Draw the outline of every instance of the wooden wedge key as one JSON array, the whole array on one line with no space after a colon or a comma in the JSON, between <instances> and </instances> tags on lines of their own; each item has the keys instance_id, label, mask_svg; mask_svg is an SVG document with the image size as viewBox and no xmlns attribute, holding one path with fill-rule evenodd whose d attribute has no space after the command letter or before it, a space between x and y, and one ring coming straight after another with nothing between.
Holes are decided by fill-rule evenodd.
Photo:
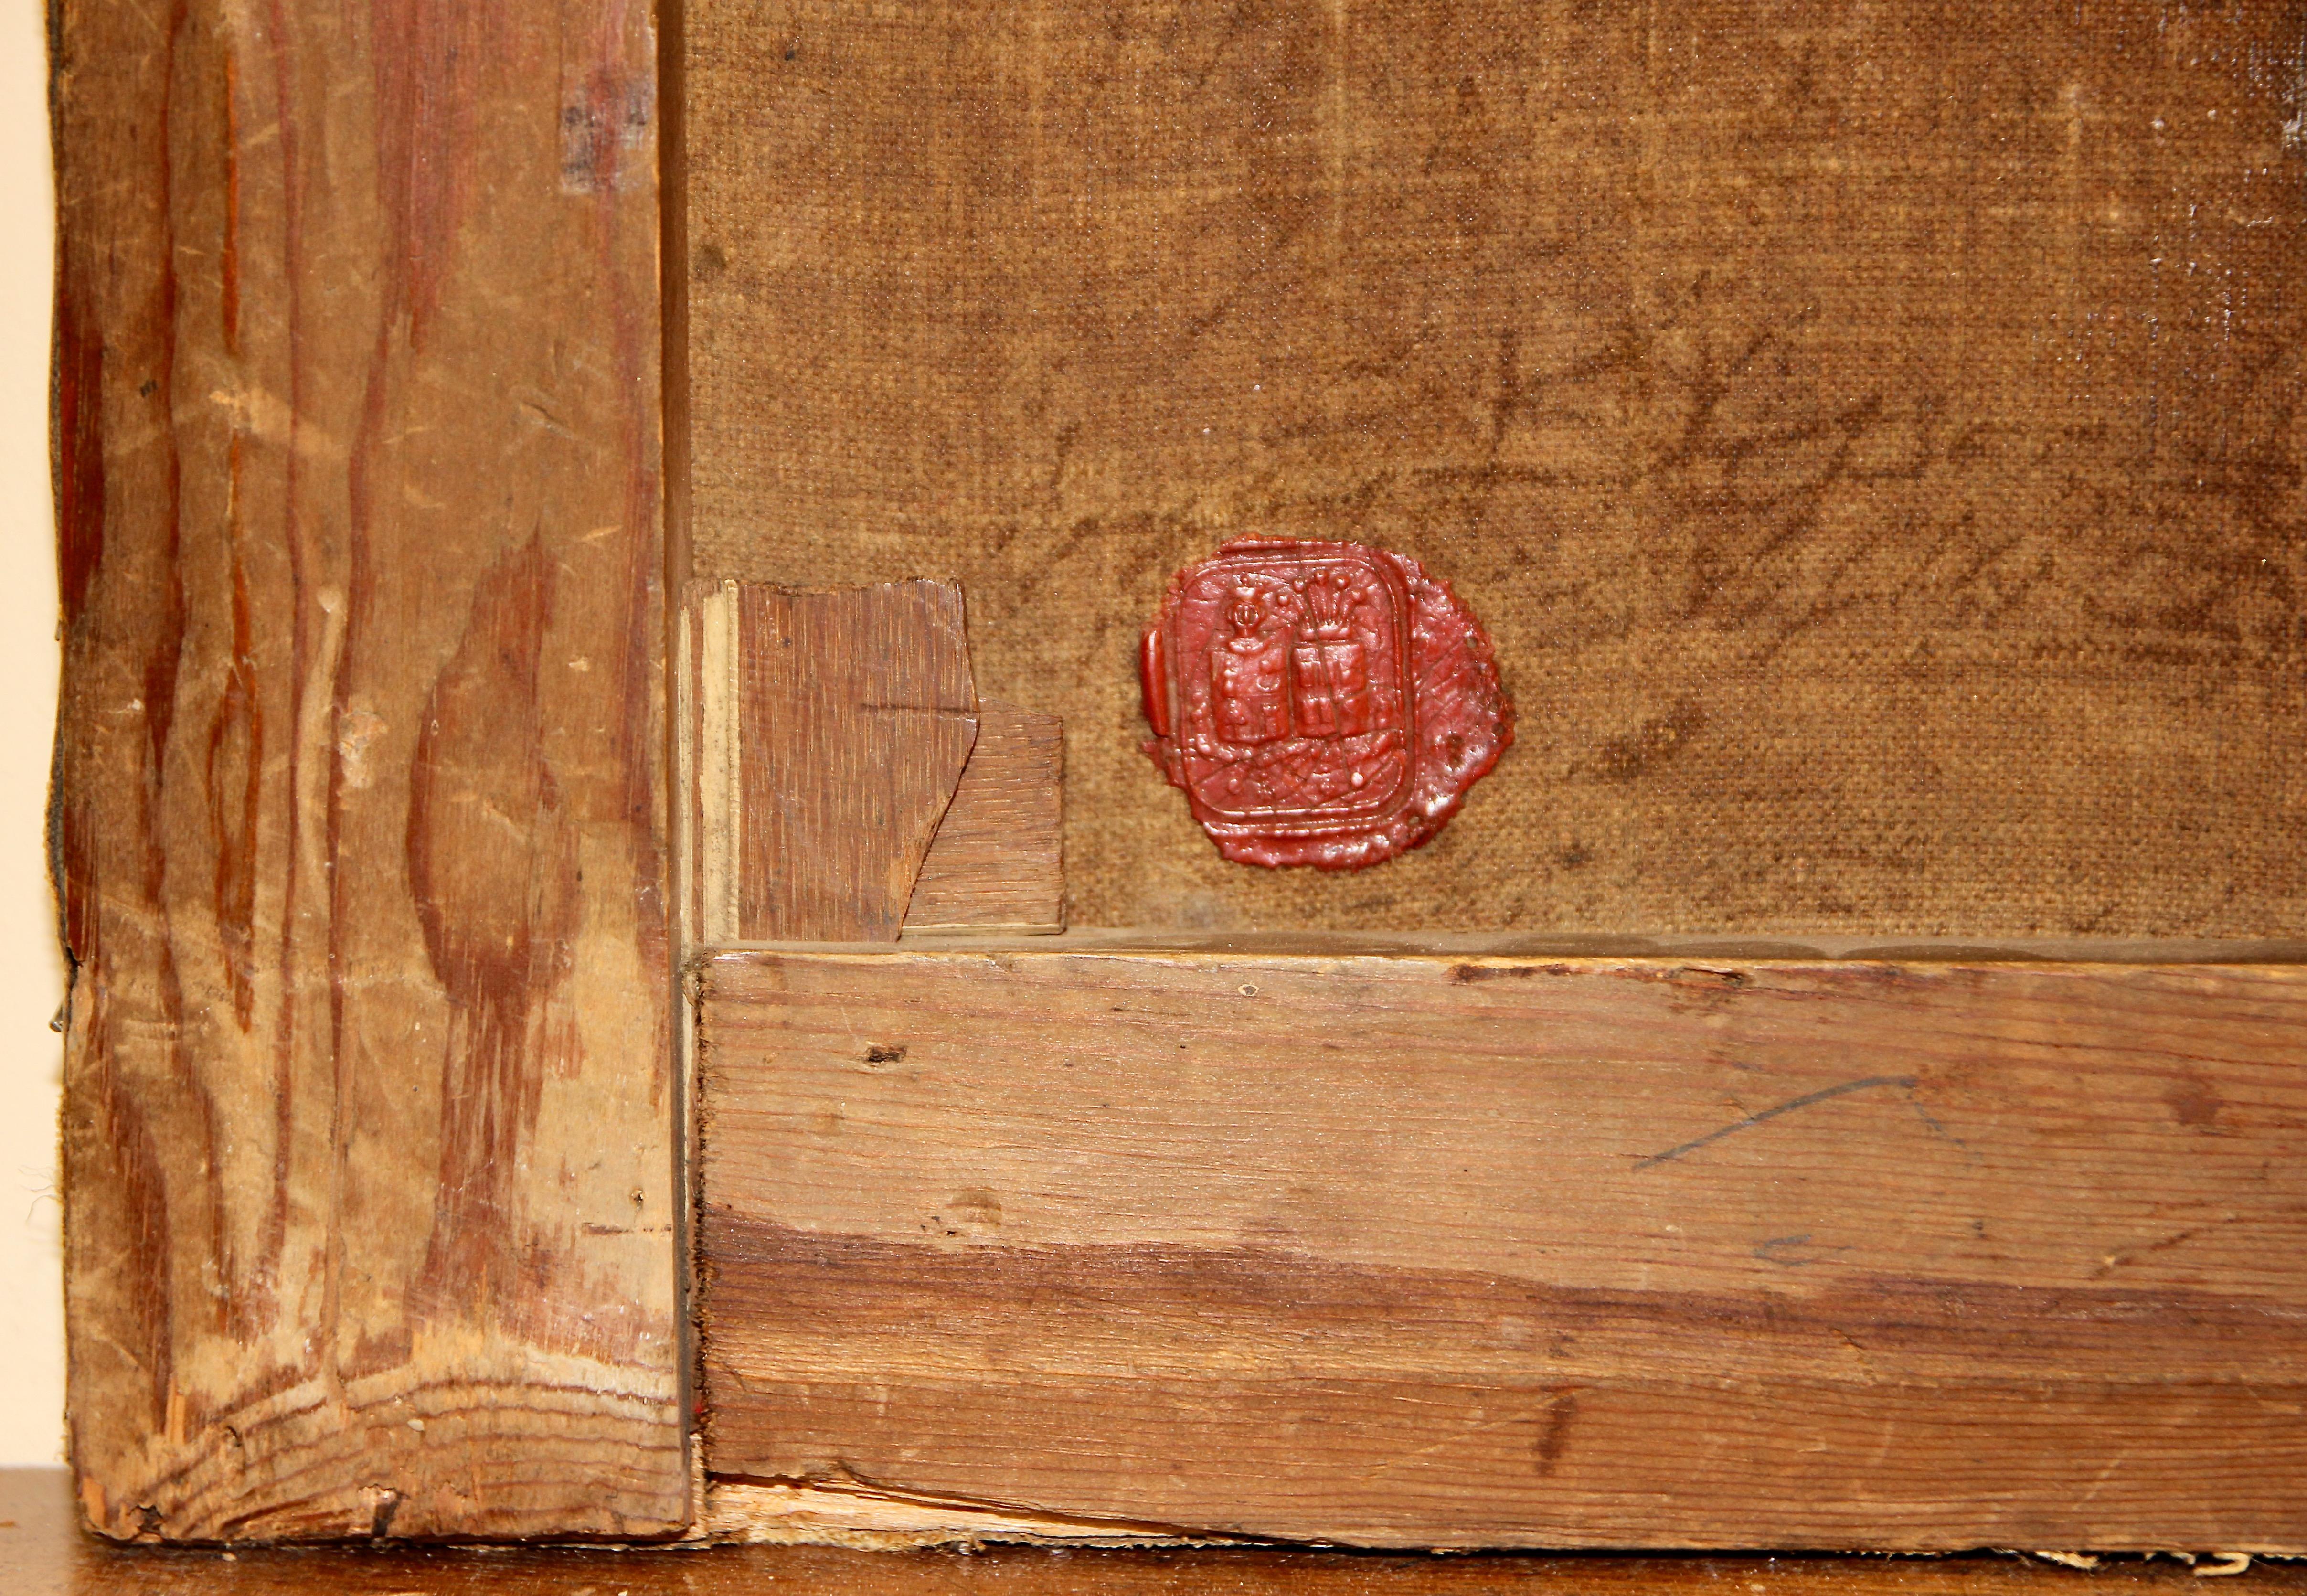
<instances>
[{"instance_id":1,"label":"wooden wedge key","mask_svg":"<svg viewBox=\"0 0 2307 1596\"><path fill-rule=\"evenodd\" d=\"M1065 923L1061 811L1062 728L1058 717L987 699L980 704L978 739L913 887L903 925L906 931L1034 934L1061 931Z\"/></svg>"},{"instance_id":2,"label":"wooden wedge key","mask_svg":"<svg viewBox=\"0 0 2307 1596\"><path fill-rule=\"evenodd\" d=\"M976 699L958 584L921 579L843 590L806 593L733 582L692 583L683 612L680 714L690 848L686 904L690 941L887 941L911 931L1042 933L1063 929L1059 721L1015 706Z\"/></svg>"}]
</instances>

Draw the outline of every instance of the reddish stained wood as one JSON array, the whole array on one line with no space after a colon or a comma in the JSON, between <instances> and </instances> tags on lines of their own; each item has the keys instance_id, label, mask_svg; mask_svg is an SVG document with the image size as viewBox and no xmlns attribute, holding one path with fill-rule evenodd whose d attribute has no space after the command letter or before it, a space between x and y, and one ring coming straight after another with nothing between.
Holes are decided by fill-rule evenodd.
<instances>
[{"instance_id":1,"label":"reddish stained wood","mask_svg":"<svg viewBox=\"0 0 2307 1596\"><path fill-rule=\"evenodd\" d=\"M652 41L646 13L580 1L502 13L385 0L362 11L135 0L63 5L56 19L59 174L58 476L66 656L55 830L73 979L65 1134L73 1444L84 1512L105 1534L197 1539L313 1535L654 1534L688 1516L678 1341L665 855Z\"/></svg>"},{"instance_id":2,"label":"reddish stained wood","mask_svg":"<svg viewBox=\"0 0 2307 1596\"><path fill-rule=\"evenodd\" d=\"M2307 1124L2307 970L2291 967L1577 958L1344 945L1201 949L1072 937L976 950L725 952L702 973L700 1234L708 1468L728 1477L808 1481L1112 1524L1400 1546L1799 1546L1912 1549L1992 1545L2302 1550L2307 1220L2288 1181Z\"/></svg>"}]
</instances>

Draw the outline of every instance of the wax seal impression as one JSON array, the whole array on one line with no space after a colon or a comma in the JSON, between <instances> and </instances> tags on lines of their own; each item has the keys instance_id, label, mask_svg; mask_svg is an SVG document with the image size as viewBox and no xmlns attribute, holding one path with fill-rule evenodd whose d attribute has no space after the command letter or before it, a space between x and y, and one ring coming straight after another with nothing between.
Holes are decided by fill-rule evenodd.
<instances>
[{"instance_id":1,"label":"wax seal impression","mask_svg":"<svg viewBox=\"0 0 2307 1596\"><path fill-rule=\"evenodd\" d=\"M1141 665L1145 713L1154 735L1143 745L1171 783L1187 793L1194 816L1228 859L1258 865L1357 870L1424 844L1439 831L1512 741L1512 708L1501 688L1488 638L1448 588L1406 556L1351 543L1248 538L1234 541L1172 579L1155 624L1144 635Z\"/></svg>"}]
</instances>

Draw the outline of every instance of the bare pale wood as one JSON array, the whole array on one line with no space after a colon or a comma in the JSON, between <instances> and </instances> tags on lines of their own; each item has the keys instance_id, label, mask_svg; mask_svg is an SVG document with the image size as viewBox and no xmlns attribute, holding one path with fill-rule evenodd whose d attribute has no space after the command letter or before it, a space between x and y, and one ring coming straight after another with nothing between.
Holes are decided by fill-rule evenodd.
<instances>
[{"instance_id":1,"label":"bare pale wood","mask_svg":"<svg viewBox=\"0 0 2307 1596\"><path fill-rule=\"evenodd\" d=\"M685 785L694 845L690 914L694 940L895 940L939 823L951 803L977 734L978 716L958 585L923 579L831 592L801 592L732 583L693 582L687 592L682 666Z\"/></svg>"},{"instance_id":2,"label":"bare pale wood","mask_svg":"<svg viewBox=\"0 0 2307 1596\"><path fill-rule=\"evenodd\" d=\"M1254 1534L1384 1545L1795 1546L1911 1549L1988 1545L2296 1550L2307 1545L2307 1209L2292 1178L2307 1129L2307 969L2276 966L1562 958L1479 953L1171 951L1068 940L978 949L728 951L701 969L703 1334L707 1464L721 1477L841 1488L1177 1533Z\"/></svg>"},{"instance_id":3,"label":"bare pale wood","mask_svg":"<svg viewBox=\"0 0 2307 1596\"><path fill-rule=\"evenodd\" d=\"M920 871L903 922L905 931L957 931L1041 934L1063 931L1065 915L1062 854L1062 727L1059 718L992 700L980 704L977 741Z\"/></svg>"},{"instance_id":4,"label":"bare pale wood","mask_svg":"<svg viewBox=\"0 0 2307 1596\"><path fill-rule=\"evenodd\" d=\"M577 0L500 8L64 0L54 14L60 218L57 431L65 657L54 836L71 959L64 1134L72 1446L88 1521L111 1537L659 1535L688 1517L676 1265L665 813L654 47L648 9Z\"/></svg>"}]
</instances>

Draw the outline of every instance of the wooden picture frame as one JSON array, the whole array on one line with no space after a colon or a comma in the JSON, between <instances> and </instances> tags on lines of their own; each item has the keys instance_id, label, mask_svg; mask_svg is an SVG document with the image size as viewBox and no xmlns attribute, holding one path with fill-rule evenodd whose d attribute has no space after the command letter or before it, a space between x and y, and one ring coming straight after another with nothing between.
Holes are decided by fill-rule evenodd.
<instances>
[{"instance_id":1,"label":"wooden picture frame","mask_svg":"<svg viewBox=\"0 0 2307 1596\"><path fill-rule=\"evenodd\" d=\"M64 1144L73 1463L88 1524L119 1540L854 1539L900 1545L986 1536L1089 1542L1259 1537L1404 1546L1769 1544L1903 1549L2025 1543L2300 1552L2299 1208L2268 1176L2299 1156L2307 994L2288 946L1919 948L1122 941L722 949L681 870L708 827L677 768L688 545L681 17L593 0L479 8L59 0L54 27L60 218L56 429L65 657L53 839L70 959ZM1790 1203L1745 1158L1634 1223L1594 1205L1570 1246L1595 1267L1548 1309L1595 1344L1543 1378L1501 1372L1546 1338L1523 1299L1476 1269L1420 1296L1340 1241L1324 1160L1383 1161L1368 1125L1437 1124L1364 1056L1338 1069L1301 1042L1360 1025L1520 1137L1511 1089L1447 1070L1524 1045L1566 1104L1617 1034L1659 1073L1576 1148L1652 1170L1769 1121L1809 1176ZM853 1098L917 1128L964 1102L1065 1223L992 1204L944 1140L950 1235L836 1257L776 1218L817 1203L825 1229L912 1223L874 1195L889 1154L831 1152L814 1126ZM993 981L1019 1020L1000 1036L1054 1076L1060 1025L1096 1056L1065 1122L1090 1126L1131 1078L1158 1086L1136 1121L1201 1184L1176 1189L1270 1239L1179 1261L1203 1220L1082 1161L1016 1094L968 987ZM1833 1313L1778 1321L1763 1277L1832 1257L1855 1214L1888 1234L1882 1271L1982 1244L2002 1293L1857 1289L1841 1310L1892 1326L1891 1346L1839 1345ZM1253 1157L1216 1111L1245 1077L1166 1063L1168 1038L1251 1038L1299 1083L1307 1146L1259 1166L1261 1208L1221 1168ZM1659 1478L1642 1450L1710 1392L1735 1459ZM1455 1244L1407 1206L1435 1172L1412 1157L1379 1180L1373 1232L1402 1254ZM1442 1191L1537 1222L1488 1141ZM1934 1180L2007 1205L2054 1165L2068 1184L1991 1216L2026 1238L2007 1256ZM693 1178L721 1181L698 1230L727 1317L691 1321ZM949 1247L1021 1227L992 1285L952 1275ZM1728 1213L1769 1224L1698 1257L1665 1242ZM1963 1322L2026 1309L2054 1329L2003 1335L1985 1364ZM871 925L779 922L788 941L880 936L904 919L903 897ZM1804 1460L1865 1449L1880 1468L1852 1495ZM967 742L923 763L932 823L961 778ZM1678 1274L1662 1319L1612 1270ZM699 1373L759 1400L719 1404L698 1444ZM1040 1364L994 1333L1038 1302ZM702 1039L708 1135L691 1148L691 1043ZM1714 1111L1728 1070L1758 1072L1744 1118ZM1068 1315L1068 1302L1121 1303L1132 1338ZM1201 1474L1180 1460L1206 1435L1228 1437L1228 1468ZM828 1041L828 1000L889 1033ZM887 1391L902 1385L925 1428L890 1430ZM2089 1145L2121 1148L2117 1184L2085 1175ZM1835 1212L1853 1158L1887 1171ZM2020 1463L1981 1463L1975 1441L1990 1422ZM1368 1353L1349 1391L1322 1338ZM939 712L973 716L965 660ZM1389 1314L1431 1333L1378 1354ZM2117 1263L2140 1265L2136 1290L2091 1285ZM1079 1364L1102 1347L1142 1387ZM1702 1369L1727 1333L1747 1361ZM1066 1380L1104 1395L1060 1415ZM2067 1101L2077 1059L2099 1098ZM918 1333L940 1300L956 1333ZM2086 1461L2113 1484L2078 1501ZM1286 1313L1248 1283L1283 1278Z\"/></svg>"}]
</instances>

